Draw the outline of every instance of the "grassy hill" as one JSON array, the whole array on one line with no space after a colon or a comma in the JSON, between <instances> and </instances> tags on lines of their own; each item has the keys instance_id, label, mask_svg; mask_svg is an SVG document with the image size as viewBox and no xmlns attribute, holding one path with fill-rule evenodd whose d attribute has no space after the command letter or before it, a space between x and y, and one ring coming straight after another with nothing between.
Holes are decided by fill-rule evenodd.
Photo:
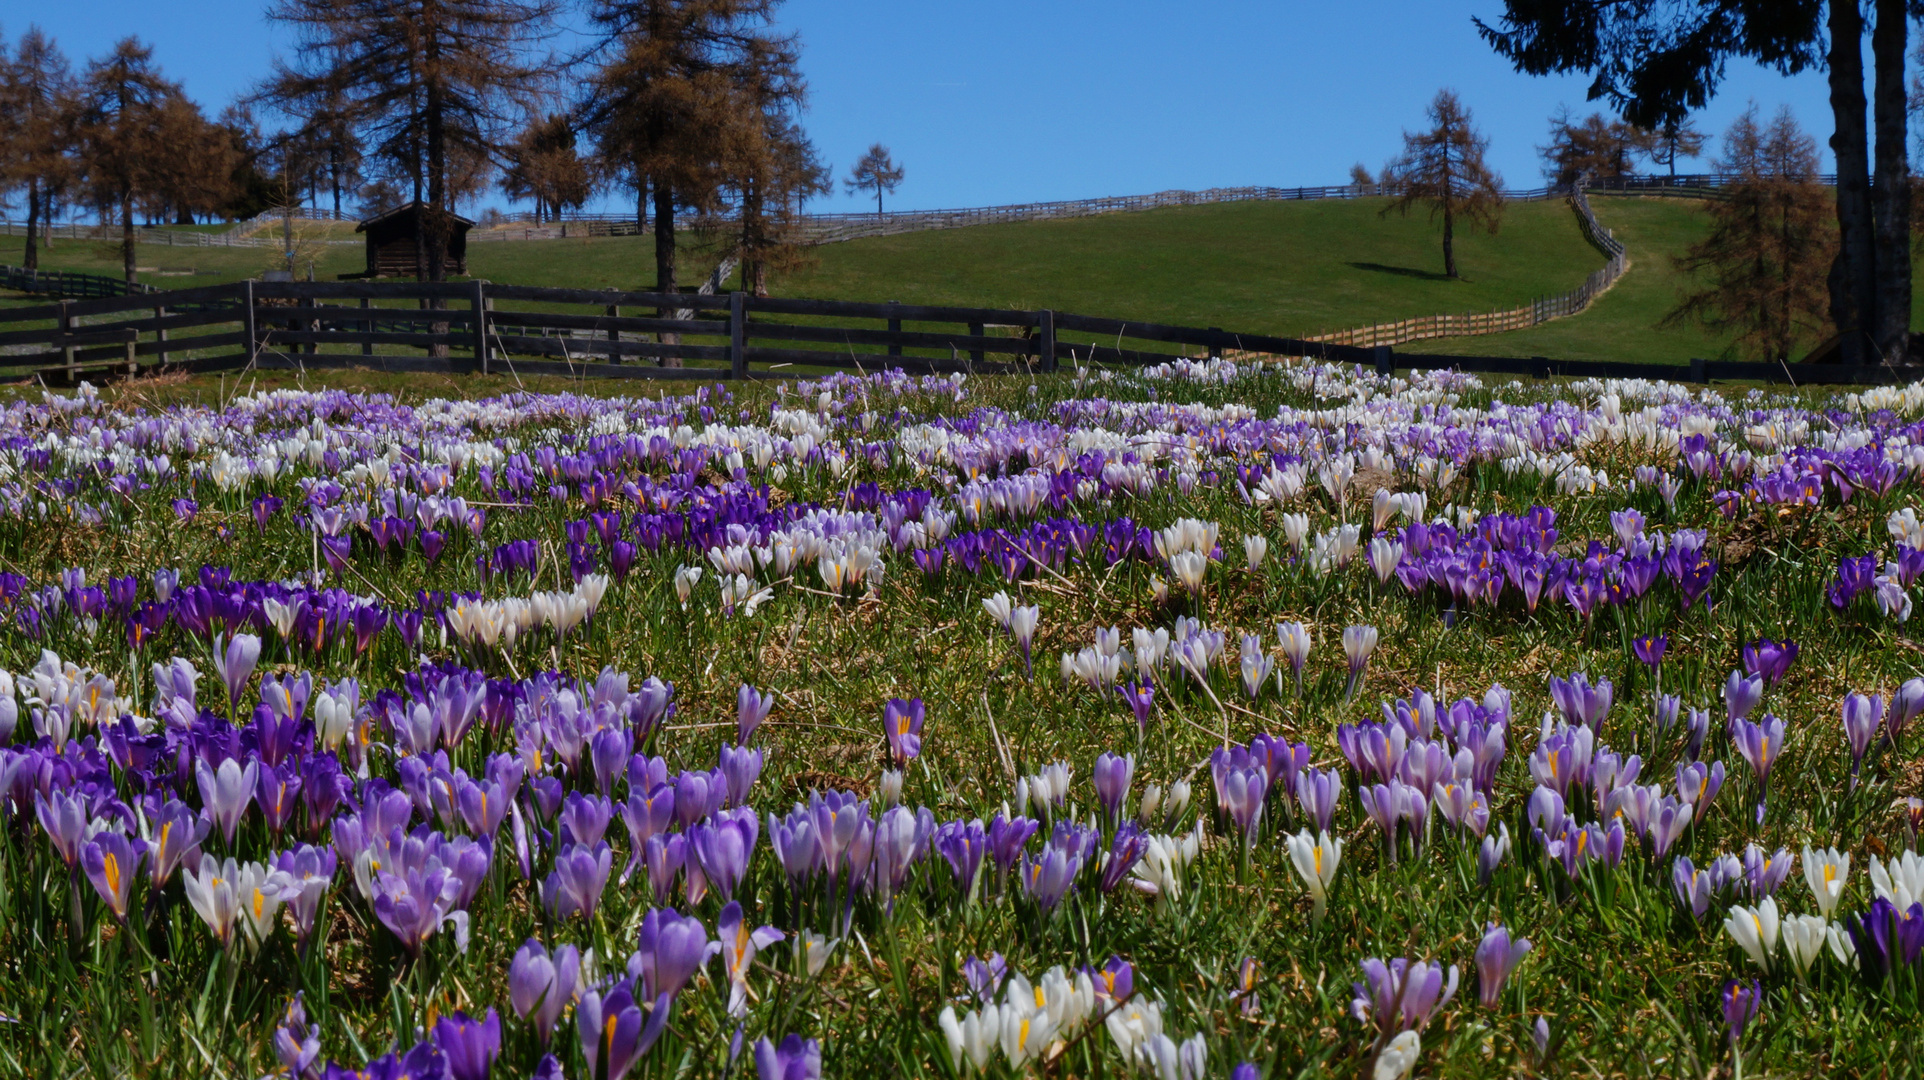
<instances>
[{"instance_id":1,"label":"grassy hill","mask_svg":"<svg viewBox=\"0 0 1924 1080\"><path fill-rule=\"evenodd\" d=\"M1005 224L859 240L813 248L809 265L775 276L771 289L780 296L1062 310L1135 320L1221 327L1235 331L1296 335L1427 314L1501 309L1572 288L1604 261L1581 237L1571 210L1561 200L1511 204L1497 235L1460 235L1456 243L1463 278L1451 281L1441 274L1440 227L1423 216L1382 215L1386 200L1218 204L1068 220ZM1690 201L1619 197L1595 199L1595 211L1631 251L1632 268L1590 311L1526 331L1412 343L1406 351L1664 361L1721 355L1726 342L1695 327L1658 328L1685 283L1671 261L1707 228L1701 206ZM501 282L578 287L646 288L653 283L652 238L582 239L469 243L469 264L474 275ZM275 249L141 246L142 277L169 288L236 280L285 264ZM42 256L44 267L114 274L120 259L117 243L62 241ZM365 260L358 245L312 245L319 277L360 270ZM697 280L719 258L719 246L689 235L684 248L684 278ZM0 239L0 261L17 262L19 238Z\"/></svg>"}]
</instances>

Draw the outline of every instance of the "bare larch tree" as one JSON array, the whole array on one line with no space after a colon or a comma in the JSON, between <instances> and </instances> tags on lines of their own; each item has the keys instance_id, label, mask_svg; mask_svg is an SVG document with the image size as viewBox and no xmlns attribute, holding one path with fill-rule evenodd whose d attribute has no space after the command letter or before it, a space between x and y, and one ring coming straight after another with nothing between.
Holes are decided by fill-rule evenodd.
<instances>
[{"instance_id":1,"label":"bare larch tree","mask_svg":"<svg viewBox=\"0 0 1924 1080\"><path fill-rule=\"evenodd\" d=\"M1389 171L1398 196L1381 212L1386 215L1393 211L1406 215L1416 206L1427 206L1432 220L1442 219L1442 244L1446 277L1459 278L1454 249L1454 232L1458 221L1494 233L1498 230L1504 205L1500 177L1484 163L1488 139L1475 131L1470 114L1451 89L1440 90L1428 109L1429 129L1417 133L1404 132L1404 152Z\"/></svg>"}]
</instances>

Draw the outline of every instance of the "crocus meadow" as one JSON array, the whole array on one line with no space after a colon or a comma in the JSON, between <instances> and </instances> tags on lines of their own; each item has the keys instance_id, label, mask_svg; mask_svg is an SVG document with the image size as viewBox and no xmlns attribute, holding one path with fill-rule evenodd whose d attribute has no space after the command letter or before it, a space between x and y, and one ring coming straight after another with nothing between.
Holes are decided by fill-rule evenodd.
<instances>
[{"instance_id":1,"label":"crocus meadow","mask_svg":"<svg viewBox=\"0 0 1924 1080\"><path fill-rule=\"evenodd\" d=\"M1924 713L1924 650L1906 636L1924 551L1924 384L1821 397L1625 381L1499 386L1449 371L1395 378L1325 364L1241 359L997 381L890 373L630 397L517 389L424 400L332 389L281 389L200 400L51 392L0 407L0 1064L10 1074L283 1076L311 1080L910 1075L1260 1077L1910 1070L1924 1044L1924 802L1914 720Z\"/></svg>"}]
</instances>

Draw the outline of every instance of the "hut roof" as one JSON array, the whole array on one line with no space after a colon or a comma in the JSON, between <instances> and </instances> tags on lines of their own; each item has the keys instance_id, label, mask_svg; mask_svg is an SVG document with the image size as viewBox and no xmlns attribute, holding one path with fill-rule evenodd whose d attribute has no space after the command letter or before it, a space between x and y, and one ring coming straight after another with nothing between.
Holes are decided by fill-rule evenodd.
<instances>
[{"instance_id":1,"label":"hut roof","mask_svg":"<svg viewBox=\"0 0 1924 1080\"><path fill-rule=\"evenodd\" d=\"M421 202L411 201L358 223L355 232L364 232L375 226L400 217L417 215L424 206ZM471 219L449 212L448 216L457 224L466 227L473 227L476 223Z\"/></svg>"}]
</instances>

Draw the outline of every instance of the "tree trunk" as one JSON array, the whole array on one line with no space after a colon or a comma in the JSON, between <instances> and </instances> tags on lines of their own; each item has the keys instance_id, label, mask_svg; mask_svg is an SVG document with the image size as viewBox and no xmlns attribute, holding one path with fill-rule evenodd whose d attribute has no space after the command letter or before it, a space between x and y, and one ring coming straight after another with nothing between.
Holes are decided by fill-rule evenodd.
<instances>
[{"instance_id":1,"label":"tree trunk","mask_svg":"<svg viewBox=\"0 0 1924 1080\"><path fill-rule=\"evenodd\" d=\"M137 281L136 258L136 247L132 197L131 192L123 192L121 203L122 231L122 246L125 280L130 285Z\"/></svg>"},{"instance_id":2,"label":"tree trunk","mask_svg":"<svg viewBox=\"0 0 1924 1080\"><path fill-rule=\"evenodd\" d=\"M1886 365L1906 363L1912 306L1910 200L1911 195L1907 159L1907 101L1905 75L1908 30L1905 0L1877 0L1872 42L1874 77L1875 168L1872 192L1874 222L1875 321L1870 327L1875 347Z\"/></svg>"},{"instance_id":3,"label":"tree trunk","mask_svg":"<svg viewBox=\"0 0 1924 1080\"><path fill-rule=\"evenodd\" d=\"M26 226L26 243L24 255L24 268L30 270L38 269L38 237L39 219L42 207L37 180L30 180L28 188L28 216Z\"/></svg>"},{"instance_id":4,"label":"tree trunk","mask_svg":"<svg viewBox=\"0 0 1924 1080\"><path fill-rule=\"evenodd\" d=\"M1872 343L1869 334L1875 318L1875 263L1869 187L1869 156L1861 40L1864 28L1857 0L1831 0L1829 14L1829 97L1834 116L1834 132L1830 141L1837 169L1836 202L1840 250L1830 275L1831 318L1841 338L1842 361L1850 365L1866 363Z\"/></svg>"},{"instance_id":5,"label":"tree trunk","mask_svg":"<svg viewBox=\"0 0 1924 1080\"><path fill-rule=\"evenodd\" d=\"M667 181L657 178L654 183L655 223L656 292L672 295L677 293L676 274L676 244L674 218L674 195L672 187ZM661 344L678 344L679 338L677 334L665 332L660 335ZM666 367L682 367L680 357L663 357L660 365ZM658 311L661 318L675 318L675 308L665 307Z\"/></svg>"},{"instance_id":6,"label":"tree trunk","mask_svg":"<svg viewBox=\"0 0 1924 1080\"><path fill-rule=\"evenodd\" d=\"M656 236L655 249L656 273L656 292L670 294L676 293L676 245L673 194L671 186L658 180L654 186Z\"/></svg>"},{"instance_id":7,"label":"tree trunk","mask_svg":"<svg viewBox=\"0 0 1924 1080\"><path fill-rule=\"evenodd\" d=\"M446 146L441 86L431 80L426 88L424 118L426 127L428 204L421 218L422 229L426 243L429 281L441 282L446 280L449 223L446 219ZM429 59L432 64L434 50L430 47Z\"/></svg>"},{"instance_id":8,"label":"tree trunk","mask_svg":"<svg viewBox=\"0 0 1924 1080\"><path fill-rule=\"evenodd\" d=\"M1446 199L1443 206L1443 232L1442 243L1447 278L1456 279L1458 275L1453 246L1453 215L1451 206Z\"/></svg>"},{"instance_id":9,"label":"tree trunk","mask_svg":"<svg viewBox=\"0 0 1924 1080\"><path fill-rule=\"evenodd\" d=\"M635 221L638 234L645 233L647 221L646 207L648 195L648 182L646 176L638 174L637 181L635 212Z\"/></svg>"}]
</instances>

